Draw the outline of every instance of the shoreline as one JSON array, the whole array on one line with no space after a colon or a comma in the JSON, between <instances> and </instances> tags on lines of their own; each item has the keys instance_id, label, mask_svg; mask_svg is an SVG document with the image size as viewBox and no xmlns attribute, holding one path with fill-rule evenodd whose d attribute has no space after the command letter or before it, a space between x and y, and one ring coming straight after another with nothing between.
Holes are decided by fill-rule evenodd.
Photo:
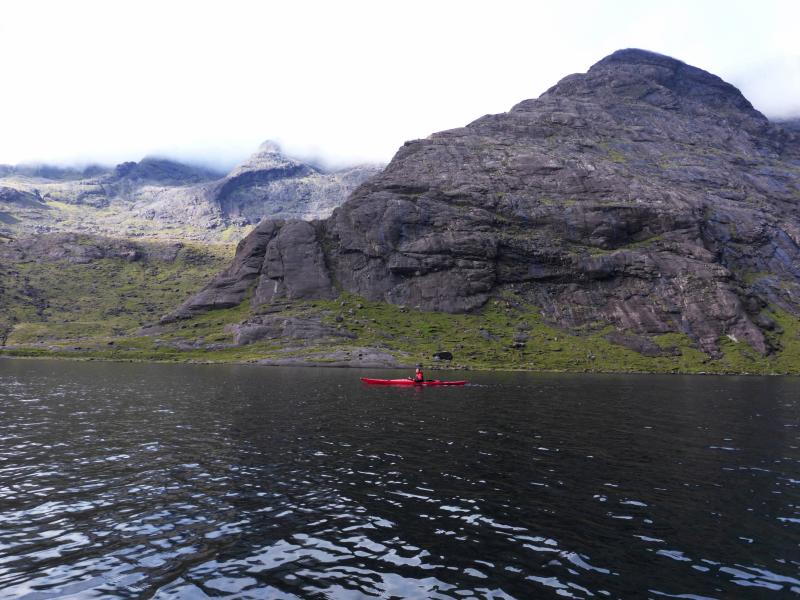
<instances>
[{"instance_id":1,"label":"shoreline","mask_svg":"<svg viewBox=\"0 0 800 600\"><path fill-rule=\"evenodd\" d=\"M370 364L346 364L305 360L299 359L295 362L286 362L285 358L280 365L268 359L256 360L211 360L203 361L191 359L183 360L157 360L137 358L119 358L84 356L42 355L12 355L0 350L0 360L49 360L83 362L130 363L145 364L196 365L230 365L266 367L349 369L373 369L403 371L414 368L413 365L397 365L393 366ZM479 373L520 373L576 375L660 375L750 377L781 377L800 378L800 373L771 373L720 371L682 371L678 370L666 371L618 370L589 369L577 370L501 368L476 367L460 365L443 368L432 364L424 368L428 371L474 372Z\"/></svg>"}]
</instances>

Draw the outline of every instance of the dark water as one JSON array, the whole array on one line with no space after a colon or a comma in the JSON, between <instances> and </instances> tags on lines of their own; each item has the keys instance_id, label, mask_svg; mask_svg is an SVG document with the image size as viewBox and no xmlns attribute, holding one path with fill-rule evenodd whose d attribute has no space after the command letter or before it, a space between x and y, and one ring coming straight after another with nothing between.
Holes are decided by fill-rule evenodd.
<instances>
[{"instance_id":1,"label":"dark water","mask_svg":"<svg viewBox=\"0 0 800 600\"><path fill-rule=\"evenodd\" d=\"M477 387L416 389L362 387L355 371L212 366L133 365L0 360L0 597L315 598L549 598L779 598L800 596L800 379L634 376L470 375Z\"/></svg>"}]
</instances>

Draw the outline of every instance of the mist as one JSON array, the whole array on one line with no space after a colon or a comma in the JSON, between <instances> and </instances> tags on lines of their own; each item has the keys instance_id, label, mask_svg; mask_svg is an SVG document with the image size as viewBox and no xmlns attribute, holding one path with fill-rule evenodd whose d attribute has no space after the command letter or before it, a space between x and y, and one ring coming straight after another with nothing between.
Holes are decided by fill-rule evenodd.
<instances>
[{"instance_id":1,"label":"mist","mask_svg":"<svg viewBox=\"0 0 800 600\"><path fill-rule=\"evenodd\" d=\"M131 2L12 0L3 4L0 38L6 88L0 106L0 163L46 163L60 165L112 164L157 155L226 172L254 152L263 140L276 140L287 154L332 169L360 163L387 163L403 142L469 123L484 114L502 112L524 99L536 97L564 76L583 71L618 48L639 47L670 55L716 74L738 86L755 107L774 120L800 115L800 38L794 30L800 19L800 5L778 0L760 3L757 11L750 2L676 2L652 6L628 0L605 4L575 1L553 4L454 2L423 3L299 2L288 5L242 2Z\"/></svg>"}]
</instances>

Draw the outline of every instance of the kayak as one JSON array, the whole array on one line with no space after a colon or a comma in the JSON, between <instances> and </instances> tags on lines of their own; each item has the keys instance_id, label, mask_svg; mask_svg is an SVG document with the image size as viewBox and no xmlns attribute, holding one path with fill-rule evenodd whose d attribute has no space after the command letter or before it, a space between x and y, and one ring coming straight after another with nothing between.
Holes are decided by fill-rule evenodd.
<instances>
[{"instance_id":1,"label":"kayak","mask_svg":"<svg viewBox=\"0 0 800 600\"><path fill-rule=\"evenodd\" d=\"M417 385L422 386L458 386L465 385L468 381L450 381L428 380L419 383L409 379L376 379L363 377L359 379L364 383L375 385L388 385L411 386Z\"/></svg>"}]
</instances>

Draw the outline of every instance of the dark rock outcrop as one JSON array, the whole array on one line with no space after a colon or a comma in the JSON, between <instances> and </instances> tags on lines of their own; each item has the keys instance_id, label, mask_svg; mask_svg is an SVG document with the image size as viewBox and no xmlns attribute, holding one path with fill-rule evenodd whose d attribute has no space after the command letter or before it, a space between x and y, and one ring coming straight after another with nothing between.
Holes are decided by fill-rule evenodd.
<instances>
[{"instance_id":1,"label":"dark rock outcrop","mask_svg":"<svg viewBox=\"0 0 800 600\"><path fill-rule=\"evenodd\" d=\"M153 259L165 262L173 262L183 245L179 243L161 244L138 243L128 240L85 235L72 233L55 233L12 240L0 245L0 261L9 262L36 262L65 261L75 264L86 264L103 259L123 259L129 262L145 261Z\"/></svg>"},{"instance_id":2,"label":"dark rock outcrop","mask_svg":"<svg viewBox=\"0 0 800 600\"><path fill-rule=\"evenodd\" d=\"M138 162L127 162L117 165L114 170L114 177L117 182L124 180L131 183L151 183L170 185L182 185L214 180L220 178L222 174L200 167L189 165L166 159L148 157Z\"/></svg>"},{"instance_id":3,"label":"dark rock outcrop","mask_svg":"<svg viewBox=\"0 0 800 600\"><path fill-rule=\"evenodd\" d=\"M249 291L254 290L253 302L258 305L278 301L333 297L333 289L319 236L319 224L302 221L267 220L239 243L233 263L200 292L174 313L165 317L163 321L170 321L210 309L229 308L241 303Z\"/></svg>"},{"instance_id":4,"label":"dark rock outcrop","mask_svg":"<svg viewBox=\"0 0 800 600\"><path fill-rule=\"evenodd\" d=\"M5 203L23 206L39 206L42 202L41 198L36 194L15 189L8 187L0 186L0 203Z\"/></svg>"},{"instance_id":5,"label":"dark rock outcrop","mask_svg":"<svg viewBox=\"0 0 800 600\"><path fill-rule=\"evenodd\" d=\"M762 353L771 351L758 313L769 303L798 314L800 307L800 135L770 123L734 87L711 74L668 57L640 50L622 50L600 61L584 74L569 75L537 99L523 101L504 114L484 116L467 126L406 143L383 172L358 188L328 220L303 226L266 220L243 242L232 267L172 316L183 316L218 305L209 299L224 297L226 306L239 301L256 280L255 305L288 298L329 296L334 288L377 300L428 310L455 312L477 309L499 291L513 291L521 301L538 305L548 320L566 328L602 328L610 324L627 334L619 340L652 355L662 351L644 341L649 335L683 331L708 353L716 354L723 336L746 343Z\"/></svg>"}]
</instances>

